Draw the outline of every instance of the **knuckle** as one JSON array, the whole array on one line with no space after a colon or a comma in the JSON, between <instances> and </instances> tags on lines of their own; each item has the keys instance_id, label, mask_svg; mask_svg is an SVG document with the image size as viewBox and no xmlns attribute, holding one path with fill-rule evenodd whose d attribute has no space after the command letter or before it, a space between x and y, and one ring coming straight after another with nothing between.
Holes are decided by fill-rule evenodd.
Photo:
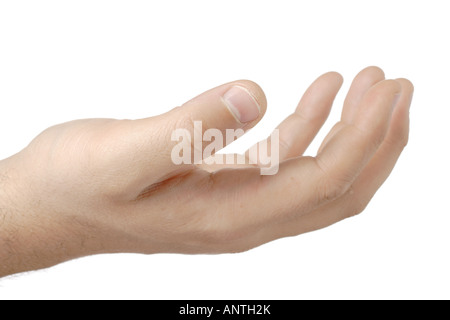
<instances>
[{"instance_id":1,"label":"knuckle","mask_svg":"<svg viewBox=\"0 0 450 320\"><path fill-rule=\"evenodd\" d=\"M398 141L398 145L401 150L402 150L408 145L409 139L408 135L405 135L401 137Z\"/></svg>"},{"instance_id":2,"label":"knuckle","mask_svg":"<svg viewBox=\"0 0 450 320\"><path fill-rule=\"evenodd\" d=\"M194 120L188 110L185 106L177 106L165 114L163 114L161 118L166 125L163 127L169 130L182 129L186 129L192 131L194 127Z\"/></svg>"},{"instance_id":3,"label":"knuckle","mask_svg":"<svg viewBox=\"0 0 450 320\"><path fill-rule=\"evenodd\" d=\"M351 184L351 177L346 176L345 173L334 173L328 168L325 165L320 159L321 158L316 158L316 162L321 174L318 193L319 197L319 202L327 201L331 201L343 195L347 191Z\"/></svg>"},{"instance_id":4,"label":"knuckle","mask_svg":"<svg viewBox=\"0 0 450 320\"><path fill-rule=\"evenodd\" d=\"M403 133L403 134L400 135L399 140L400 147L403 149L404 148L408 145L409 139L409 135L408 128L406 128Z\"/></svg>"},{"instance_id":5,"label":"knuckle","mask_svg":"<svg viewBox=\"0 0 450 320\"><path fill-rule=\"evenodd\" d=\"M369 203L371 198L369 197L365 197L358 195L354 190L352 185L346 193L347 197L346 204L345 203L344 217L342 218L348 218L356 216L362 213L366 208Z\"/></svg>"},{"instance_id":6,"label":"knuckle","mask_svg":"<svg viewBox=\"0 0 450 320\"><path fill-rule=\"evenodd\" d=\"M387 144L391 146L400 151L402 151L408 144L409 140L409 136L407 132L402 134L401 134L394 139L392 138L388 138L385 140Z\"/></svg>"},{"instance_id":7,"label":"knuckle","mask_svg":"<svg viewBox=\"0 0 450 320\"><path fill-rule=\"evenodd\" d=\"M167 126L173 131L179 129L187 130L187 136L185 136L186 140L189 141L189 145L192 152L202 154L203 149L201 144L197 144L194 137L198 135L198 136L203 137L204 131L207 126L204 120L198 119L194 119L191 114L192 113L186 112L180 112L180 116L176 117L175 118L170 126ZM195 124L201 121L202 125Z\"/></svg>"},{"instance_id":8,"label":"knuckle","mask_svg":"<svg viewBox=\"0 0 450 320\"><path fill-rule=\"evenodd\" d=\"M355 199L350 206L348 211L347 213L347 217L352 217L361 214L366 208L368 204L368 201L360 201L357 199Z\"/></svg>"},{"instance_id":9,"label":"knuckle","mask_svg":"<svg viewBox=\"0 0 450 320\"><path fill-rule=\"evenodd\" d=\"M367 130L353 124L348 126L349 130L352 130L353 135L356 137L363 137L366 142L366 146L367 150L377 150L381 144L382 144L385 139L386 135L386 130ZM385 125L384 123L383 126Z\"/></svg>"},{"instance_id":10,"label":"knuckle","mask_svg":"<svg viewBox=\"0 0 450 320\"><path fill-rule=\"evenodd\" d=\"M347 189L348 182L346 180L333 178L334 179L327 178L326 177L320 185L319 190L319 201L324 201L326 202L331 201L338 198L344 194Z\"/></svg>"}]
</instances>

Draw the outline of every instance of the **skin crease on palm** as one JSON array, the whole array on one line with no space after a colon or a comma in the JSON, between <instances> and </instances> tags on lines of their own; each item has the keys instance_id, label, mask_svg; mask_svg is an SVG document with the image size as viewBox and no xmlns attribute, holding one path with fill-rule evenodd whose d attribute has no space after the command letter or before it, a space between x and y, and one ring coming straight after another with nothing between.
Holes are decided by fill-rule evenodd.
<instances>
[{"instance_id":1,"label":"skin crease on palm","mask_svg":"<svg viewBox=\"0 0 450 320\"><path fill-rule=\"evenodd\" d=\"M171 148L177 143L171 140L171 132L177 128L193 129L193 121L202 121L203 129L216 128L224 132L227 128L248 130L259 122L266 110L265 96L258 84L245 80L228 83L213 89L162 115L138 120L92 119L74 121L50 127L39 135L22 151L0 162L0 276L48 267L73 258L102 253L128 252L145 253L218 253L241 252L282 237L293 236L322 228L363 211L375 193L387 178L408 141L409 111L414 86L407 79L385 80L384 72L379 67L367 67L355 77L345 98L341 118L325 138L315 157L302 156L325 121L343 81L339 73L329 72L316 79L306 91L294 112L279 125L280 159L279 172L274 175L261 175L257 165L222 165L190 164L176 165L171 161ZM240 91L239 102L240 118L226 104L228 90L237 87ZM259 112L255 114L255 103Z\"/></svg>"}]
</instances>

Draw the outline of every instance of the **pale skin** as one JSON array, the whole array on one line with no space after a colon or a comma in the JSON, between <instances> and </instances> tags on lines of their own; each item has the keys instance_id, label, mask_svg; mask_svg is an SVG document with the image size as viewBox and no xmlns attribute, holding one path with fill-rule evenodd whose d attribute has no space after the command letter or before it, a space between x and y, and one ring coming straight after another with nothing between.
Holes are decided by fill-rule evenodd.
<instances>
[{"instance_id":1,"label":"pale skin","mask_svg":"<svg viewBox=\"0 0 450 320\"><path fill-rule=\"evenodd\" d=\"M377 67L367 67L355 77L345 98L341 118L324 140L316 156L312 157L303 154L327 118L334 99L342 84L342 77L333 71L317 78L306 91L294 112L279 125L280 139L280 162L278 174L262 176L257 165L216 165L194 164L175 165L171 160L171 148L177 143L171 140L171 132L177 128L192 129L192 121L203 121L203 129L251 128L259 122L266 110L266 99L260 87L251 81L241 80L217 87L164 114L146 119L132 120L97 119L79 120L54 126L44 131L20 152L0 162L0 277L17 273L49 267L68 260L95 254L125 252L146 253L219 253L242 252L276 239L316 230L362 212L373 196L388 177L408 140L410 106L414 87L407 79L385 80L384 72ZM226 94L234 86L233 97Z\"/></svg>"}]
</instances>

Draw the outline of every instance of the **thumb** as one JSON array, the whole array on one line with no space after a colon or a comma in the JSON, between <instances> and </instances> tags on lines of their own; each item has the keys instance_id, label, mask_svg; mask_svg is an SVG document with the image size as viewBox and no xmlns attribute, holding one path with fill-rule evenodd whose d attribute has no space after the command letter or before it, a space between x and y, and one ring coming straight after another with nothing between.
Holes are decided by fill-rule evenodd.
<instances>
[{"instance_id":1,"label":"thumb","mask_svg":"<svg viewBox=\"0 0 450 320\"><path fill-rule=\"evenodd\" d=\"M210 90L200 95L167 113L162 115L160 119L171 132L166 132L170 148L171 162L177 165L198 163L221 149L258 123L266 111L266 99L262 90L257 84L247 80L242 80L223 85Z\"/></svg>"},{"instance_id":2,"label":"thumb","mask_svg":"<svg viewBox=\"0 0 450 320\"><path fill-rule=\"evenodd\" d=\"M262 117L266 109L266 98L261 88L254 82L247 80L242 80L225 84L205 92L184 104L181 108L175 109L179 112L181 117L186 116L194 120L200 120L210 124L210 128L226 129L227 128L249 128L255 125Z\"/></svg>"},{"instance_id":3,"label":"thumb","mask_svg":"<svg viewBox=\"0 0 450 320\"><path fill-rule=\"evenodd\" d=\"M240 80L219 86L203 93L182 105L158 116L133 121L129 123L129 134L124 134L127 138L121 138L127 146L125 155L121 158L128 168L134 168L126 173L138 189L152 181L161 181L192 167L195 162L203 161L205 148L210 148L210 143L216 146L211 150L211 155L231 142L230 139L226 139L228 129L241 130L241 133L247 131L259 122L265 113L267 104L265 96L262 90L256 83L246 80Z\"/></svg>"}]
</instances>

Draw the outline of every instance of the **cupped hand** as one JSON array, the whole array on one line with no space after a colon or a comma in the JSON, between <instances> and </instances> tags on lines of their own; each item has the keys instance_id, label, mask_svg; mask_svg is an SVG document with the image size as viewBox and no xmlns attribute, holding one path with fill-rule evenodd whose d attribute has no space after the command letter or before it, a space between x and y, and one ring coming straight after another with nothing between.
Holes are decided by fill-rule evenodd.
<instances>
[{"instance_id":1,"label":"cupped hand","mask_svg":"<svg viewBox=\"0 0 450 320\"><path fill-rule=\"evenodd\" d=\"M198 142L195 137L205 137L208 131L224 137L230 129L247 131L259 122L266 110L266 100L263 92L254 82L244 80L230 83L215 88L162 115L138 120L92 119L74 121L54 126L44 131L19 153L0 162L1 179L0 204L2 219L0 241L1 275L47 267L69 259L99 253L126 252L149 253L169 252L176 253L216 253L244 251L281 237L292 236L321 228L361 212L389 175L408 140L409 110L413 92L413 85L407 79L385 80L383 71L375 66L361 71L353 81L344 102L341 119L326 136L315 157L302 156L324 123L342 83L342 76L333 72L322 75L306 90L295 111L278 126L279 142L277 174L263 175L259 163L232 164L212 163L204 156L210 142ZM174 162L174 150L180 146L178 138L189 142L190 162ZM180 132L186 136L174 136L174 132Z\"/></svg>"}]
</instances>

